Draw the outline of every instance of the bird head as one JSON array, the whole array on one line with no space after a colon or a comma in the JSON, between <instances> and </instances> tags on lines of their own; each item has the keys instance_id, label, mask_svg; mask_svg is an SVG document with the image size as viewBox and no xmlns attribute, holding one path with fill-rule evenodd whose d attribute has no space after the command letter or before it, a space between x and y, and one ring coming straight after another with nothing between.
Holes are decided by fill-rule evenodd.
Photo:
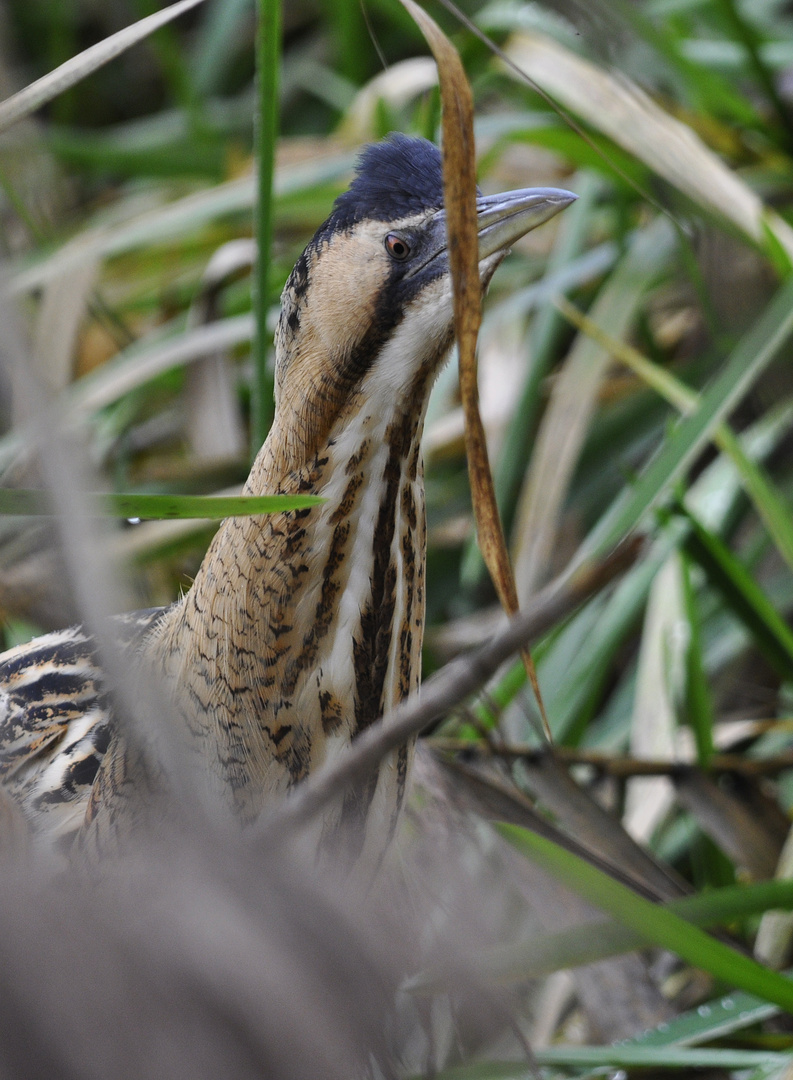
<instances>
[{"instance_id":1,"label":"bird head","mask_svg":"<svg viewBox=\"0 0 793 1080\"><path fill-rule=\"evenodd\" d=\"M363 150L350 189L337 199L332 212L299 259L282 293L282 309L276 336L276 404L279 411L291 413L290 426L313 449L348 412L363 402L375 412L411 396L422 402L453 341L453 306L440 151L427 140L396 134ZM536 188L477 198L480 277L483 291L513 242L566 208L577 196L562 189Z\"/></svg>"}]
</instances>

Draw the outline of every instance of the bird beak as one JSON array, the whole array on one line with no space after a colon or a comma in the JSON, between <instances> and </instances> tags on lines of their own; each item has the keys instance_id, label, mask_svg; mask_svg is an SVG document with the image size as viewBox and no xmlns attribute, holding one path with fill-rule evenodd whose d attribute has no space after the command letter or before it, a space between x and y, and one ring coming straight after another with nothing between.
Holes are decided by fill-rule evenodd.
<instances>
[{"instance_id":1,"label":"bird beak","mask_svg":"<svg viewBox=\"0 0 793 1080\"><path fill-rule=\"evenodd\" d=\"M576 195L564 189L548 188L528 188L477 198L477 222L480 264L489 257L498 253L505 255L514 242L530 231L546 222L577 199ZM413 277L432 265L440 272L448 272L448 245L446 229L446 210L440 209L432 218L429 227L431 238L425 258L408 269L404 277Z\"/></svg>"},{"instance_id":2,"label":"bird beak","mask_svg":"<svg viewBox=\"0 0 793 1080\"><path fill-rule=\"evenodd\" d=\"M530 231L545 223L577 199L576 195L564 189L548 188L528 188L477 198L477 222L479 241L479 258L480 262L496 252L505 252L517 240Z\"/></svg>"}]
</instances>

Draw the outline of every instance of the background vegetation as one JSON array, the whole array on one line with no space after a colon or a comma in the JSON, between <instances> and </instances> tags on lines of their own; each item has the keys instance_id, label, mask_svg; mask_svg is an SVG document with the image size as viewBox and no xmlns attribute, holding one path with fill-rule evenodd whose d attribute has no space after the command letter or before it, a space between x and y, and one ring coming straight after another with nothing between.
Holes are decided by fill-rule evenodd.
<instances>
[{"instance_id":1,"label":"background vegetation","mask_svg":"<svg viewBox=\"0 0 793 1080\"><path fill-rule=\"evenodd\" d=\"M493 281L480 343L482 410L523 608L552 577L638 532L644 539L630 570L540 640L533 653L558 752L547 753L520 663L433 731L422 759L405 848L451 843L471 868L468 884L491 881L476 970L498 984L498 1008L455 1004L446 987L421 1021L426 1040L403 1050L403 1075L524 1076L527 1044L541 1064L582 1074L598 1067L713 1068L780 1076L791 1068L790 983L748 961L752 952L773 969L787 962L791 924L793 849L786 841L793 790L793 635L786 618L793 604L793 368L793 18L781 0L651 0L537 5L499 0L464 5L473 29L452 10L430 8L461 51L474 90L481 185L486 191L545 183L572 188L581 198L566 214L521 243ZM271 369L253 361L252 258L255 14L250 0L211 0L174 22L0 136L0 241L35 368L63 415L75 421L107 486L124 493L200 494L238 490L271 405ZM278 92L271 256L258 286L270 341L282 284L301 249L346 183L358 146L396 129L437 137L439 110L434 68L418 29L395 0L285 4L279 71L270 65L259 85ZM453 364L441 377L430 407L425 444L430 535L426 673L495 632L500 620L474 541ZM0 88L8 95L149 11L149 5L8 0L0 14ZM6 645L67 621L75 613L47 527L8 518L0 590ZM107 551L127 567L139 606L169 603L198 564L212 525L184 520L127 524L106 537ZM19 403L7 407L4 461L19 448ZM544 821L568 848L567 858L533 838ZM437 882L440 908L455 921L454 898ZM482 818L511 821L498 839ZM605 879L575 859L593 856ZM721 925L718 940L694 928ZM437 987L426 970L416 985Z\"/></svg>"}]
</instances>

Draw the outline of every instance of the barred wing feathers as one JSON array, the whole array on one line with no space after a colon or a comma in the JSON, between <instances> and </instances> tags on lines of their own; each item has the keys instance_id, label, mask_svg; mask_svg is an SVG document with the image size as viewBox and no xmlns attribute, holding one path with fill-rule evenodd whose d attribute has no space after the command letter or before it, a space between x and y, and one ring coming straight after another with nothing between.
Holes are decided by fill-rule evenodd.
<instances>
[{"instance_id":1,"label":"barred wing feathers","mask_svg":"<svg viewBox=\"0 0 793 1080\"><path fill-rule=\"evenodd\" d=\"M52 843L68 843L80 828L96 775L110 741L113 721L106 683L99 662L95 639L80 626L50 633L0 654L0 783L22 808L35 833L44 833ZM121 646L132 649L159 620L166 609L157 608L121 616L114 620Z\"/></svg>"}]
</instances>

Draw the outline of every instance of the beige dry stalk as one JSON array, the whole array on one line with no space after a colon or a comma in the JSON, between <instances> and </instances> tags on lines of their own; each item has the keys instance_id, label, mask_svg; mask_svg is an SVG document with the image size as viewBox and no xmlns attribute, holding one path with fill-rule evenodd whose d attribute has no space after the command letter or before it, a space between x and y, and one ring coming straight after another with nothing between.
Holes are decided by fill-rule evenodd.
<instances>
[{"instance_id":1,"label":"beige dry stalk","mask_svg":"<svg viewBox=\"0 0 793 1080\"><path fill-rule=\"evenodd\" d=\"M503 608L511 616L518 612L518 595L497 506L484 429L479 411L476 349L481 317L481 291L479 275L475 161L472 93L458 52L431 17L412 0L400 0L427 39L438 66L442 111L444 200L447 216L448 246L452 278L456 336L458 345L461 396L465 425L465 438L474 513L480 549ZM538 704L546 737L552 739L533 661L527 648L521 655Z\"/></svg>"}]
</instances>

